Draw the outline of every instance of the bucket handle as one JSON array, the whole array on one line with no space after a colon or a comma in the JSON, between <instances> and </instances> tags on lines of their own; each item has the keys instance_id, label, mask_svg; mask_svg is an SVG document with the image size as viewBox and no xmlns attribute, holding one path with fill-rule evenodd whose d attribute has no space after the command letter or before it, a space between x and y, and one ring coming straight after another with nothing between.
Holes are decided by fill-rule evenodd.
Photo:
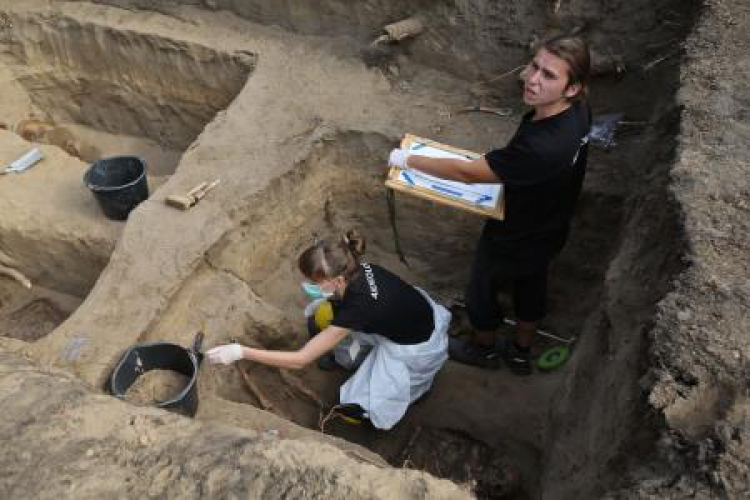
<instances>
[{"instance_id":1,"label":"bucket handle","mask_svg":"<svg viewBox=\"0 0 750 500\"><path fill-rule=\"evenodd\" d=\"M201 350L205 335L202 331L198 331L195 337L191 350L195 356L199 364L203 361L203 354Z\"/></svg>"}]
</instances>

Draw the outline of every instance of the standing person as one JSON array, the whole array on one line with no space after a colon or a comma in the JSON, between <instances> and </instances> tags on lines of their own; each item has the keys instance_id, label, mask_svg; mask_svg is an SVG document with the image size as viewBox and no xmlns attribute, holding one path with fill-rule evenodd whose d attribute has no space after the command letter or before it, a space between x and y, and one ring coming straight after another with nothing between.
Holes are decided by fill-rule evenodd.
<instances>
[{"instance_id":1,"label":"standing person","mask_svg":"<svg viewBox=\"0 0 750 500\"><path fill-rule=\"evenodd\" d=\"M531 61L522 73L523 84L523 101L534 109L525 114L514 136L504 148L492 150L481 158L471 161L432 158L410 154L404 149L392 150L389 162L398 167L411 168L446 179L468 183L504 183L505 203L505 221L489 220L485 225L476 250L466 297L468 317L475 331L472 339L451 339L450 356L457 361L486 368L498 368L500 355L512 371L519 374L531 374L530 351L537 322L546 314L547 273L550 260L559 253L567 239L575 204L581 190L587 162L587 136L590 126L590 112L585 100L590 67L590 57L587 45L581 38L563 35L544 40L537 47ZM510 282L517 325L513 342L498 347L495 333L504 318L495 298L501 281Z\"/></svg>"},{"instance_id":2,"label":"standing person","mask_svg":"<svg viewBox=\"0 0 750 500\"><path fill-rule=\"evenodd\" d=\"M330 324L297 351L276 351L252 348L234 344L218 346L206 352L211 363L228 364L243 359L287 369L300 369L337 347L347 336L351 336L345 350L350 354L347 368L353 368L357 360L361 363L354 375L340 388L340 404L334 409L351 421L368 418L376 428L389 429L402 418L410 404L428 391L436 374L448 358L448 329L451 315L444 307L437 304L421 289L411 286L389 271L375 264L359 261L365 247L365 240L351 230L342 238L331 238L318 242L304 251L298 259L299 270L309 282L302 285L308 291L315 291L327 298L333 307L333 317ZM361 362L355 351L363 346L371 346L370 352Z\"/></svg>"}]
</instances>

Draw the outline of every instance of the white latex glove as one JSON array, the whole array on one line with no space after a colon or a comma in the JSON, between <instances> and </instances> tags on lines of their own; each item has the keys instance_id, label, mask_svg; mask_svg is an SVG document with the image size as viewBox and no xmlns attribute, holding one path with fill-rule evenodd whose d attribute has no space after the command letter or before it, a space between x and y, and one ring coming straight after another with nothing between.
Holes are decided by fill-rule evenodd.
<instances>
[{"instance_id":1,"label":"white latex glove","mask_svg":"<svg viewBox=\"0 0 750 500\"><path fill-rule=\"evenodd\" d=\"M407 167L407 160L410 154L407 149L394 149L390 152L389 159L389 164L403 169Z\"/></svg>"},{"instance_id":2,"label":"white latex glove","mask_svg":"<svg viewBox=\"0 0 750 500\"><path fill-rule=\"evenodd\" d=\"M221 364L228 365L237 361L243 358L243 347L239 344L234 343L220 346L209 349L206 354L210 363L215 364Z\"/></svg>"}]
</instances>

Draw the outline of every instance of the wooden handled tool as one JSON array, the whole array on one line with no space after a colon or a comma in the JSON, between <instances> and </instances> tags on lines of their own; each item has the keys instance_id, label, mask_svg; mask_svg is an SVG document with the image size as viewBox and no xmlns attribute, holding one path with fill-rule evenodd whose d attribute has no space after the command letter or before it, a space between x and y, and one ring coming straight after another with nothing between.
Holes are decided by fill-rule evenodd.
<instances>
[{"instance_id":1,"label":"wooden handled tool","mask_svg":"<svg viewBox=\"0 0 750 500\"><path fill-rule=\"evenodd\" d=\"M211 190L219 184L220 180L216 179L210 183L206 182L201 183L189 191L184 195L170 195L165 198L165 203L170 206L183 210L187 210L199 202Z\"/></svg>"}]
</instances>

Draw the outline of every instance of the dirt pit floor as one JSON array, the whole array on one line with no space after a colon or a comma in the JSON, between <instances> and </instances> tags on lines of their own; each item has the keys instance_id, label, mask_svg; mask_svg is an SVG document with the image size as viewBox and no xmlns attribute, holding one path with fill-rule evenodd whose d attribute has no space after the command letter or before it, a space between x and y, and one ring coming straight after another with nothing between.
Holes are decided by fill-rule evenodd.
<instances>
[{"instance_id":1,"label":"dirt pit floor","mask_svg":"<svg viewBox=\"0 0 750 500\"><path fill-rule=\"evenodd\" d=\"M0 498L163 496L171 498L279 497L478 498L743 498L748 491L748 361L747 174L741 145L748 141L747 64L729 65L714 53L721 46L746 64L750 15L741 0L699 1L431 2L296 0L272 5L265 2L100 0L0 2L0 158L5 165L37 146L45 158L25 173L0 176L0 399L14 418L0 426L11 451L1 461ZM384 185L386 155L406 131L480 153L507 143L525 112L516 77L534 39L560 28L585 35L594 53L590 102L595 116L622 114L613 145L590 148L587 176L568 243L550 270L549 312L540 328L571 341L572 357L558 369L519 379L507 370L484 371L447 361L430 392L389 432L324 419L349 373L310 366L294 373L245 362L229 366L202 366L198 380L200 404L194 421L140 405L172 396L170 381L143 379L134 406L101 393L123 351L137 343L166 341L189 347L200 330L208 347L232 341L273 349L297 349L307 338L296 256L316 239L355 227L368 238L367 258L423 288L453 311L452 336L469 330L461 303L474 247L483 223L480 217L398 193L394 217L408 265L397 256ZM94 160L117 155L141 156L147 164L150 195L123 223L106 219L81 178ZM203 201L185 213L167 206L163 200L214 178L221 182ZM374 45L387 24L418 17L425 30L403 40ZM22 466L44 456L48 466L46 490L32 481ZM534 353L562 343L540 335ZM28 443L39 434L56 445ZM506 290L497 299L509 309Z\"/></svg>"}]
</instances>

